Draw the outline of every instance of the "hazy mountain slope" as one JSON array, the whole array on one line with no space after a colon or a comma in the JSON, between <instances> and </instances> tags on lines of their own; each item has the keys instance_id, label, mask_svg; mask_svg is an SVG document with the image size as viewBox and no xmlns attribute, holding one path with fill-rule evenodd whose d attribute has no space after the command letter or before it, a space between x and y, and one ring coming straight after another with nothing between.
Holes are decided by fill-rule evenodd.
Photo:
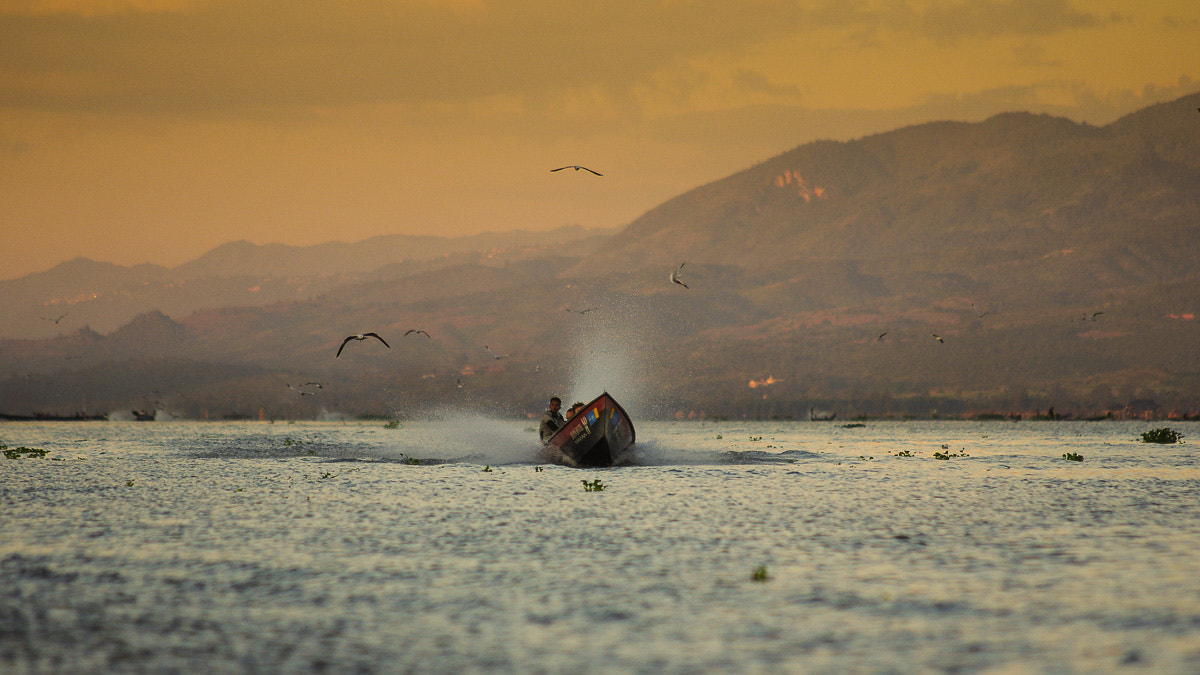
<instances>
[{"instance_id":1,"label":"hazy mountain slope","mask_svg":"<svg viewBox=\"0 0 1200 675\"><path fill-rule=\"evenodd\" d=\"M79 258L22 278L0 281L0 337L49 337L87 326L103 332L114 330L137 315L156 309L176 318L201 309L229 306L260 306L278 302L310 300L346 284L405 276L420 270L477 262L497 265L544 255L565 242L579 243L607 237L607 232L567 227L544 233L519 232L455 238L397 235L378 237L354 243L335 242L306 247L276 244L256 245L243 241L222 245L174 269L145 265L126 267Z\"/></svg>"},{"instance_id":2,"label":"hazy mountain slope","mask_svg":"<svg viewBox=\"0 0 1200 675\"><path fill-rule=\"evenodd\" d=\"M822 260L854 261L861 272L913 286L926 274L968 274L981 283L1000 288L1015 276L1035 276L1039 293L1056 280L1087 275L1114 284L1167 280L1187 271L1200 256L1200 216L1200 140L1194 118L1200 94L1142 111L1101 129L1047 116L1018 113L1000 115L977 124L939 122L912 127L849 142L821 142L804 145L730 177L696 189L655 208L631 224L618 245L577 272L604 273L644 264L670 265L685 260L768 269L786 275ZM1041 261L1061 254L1066 271L1046 266Z\"/></svg>"}]
</instances>

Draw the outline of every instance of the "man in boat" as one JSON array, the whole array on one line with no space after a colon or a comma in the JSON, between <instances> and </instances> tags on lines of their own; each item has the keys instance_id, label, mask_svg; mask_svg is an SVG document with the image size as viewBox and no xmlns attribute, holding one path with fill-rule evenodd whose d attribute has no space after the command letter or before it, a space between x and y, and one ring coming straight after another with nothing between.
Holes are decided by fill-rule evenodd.
<instances>
[{"instance_id":1,"label":"man in boat","mask_svg":"<svg viewBox=\"0 0 1200 675\"><path fill-rule=\"evenodd\" d=\"M566 421L572 418L586 406L583 402L576 402L569 408L565 416Z\"/></svg>"},{"instance_id":2,"label":"man in boat","mask_svg":"<svg viewBox=\"0 0 1200 675\"><path fill-rule=\"evenodd\" d=\"M552 397L549 402L549 407L543 414L539 430L540 437L543 443L549 440L554 434L565 422L565 420L560 412L561 404L561 399L557 397Z\"/></svg>"}]
</instances>

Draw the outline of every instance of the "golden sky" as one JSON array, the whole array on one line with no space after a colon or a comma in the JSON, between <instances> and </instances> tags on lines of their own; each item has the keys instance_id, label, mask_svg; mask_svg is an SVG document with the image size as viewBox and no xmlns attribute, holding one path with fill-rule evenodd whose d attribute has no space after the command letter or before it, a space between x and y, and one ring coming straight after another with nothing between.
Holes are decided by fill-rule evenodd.
<instances>
[{"instance_id":1,"label":"golden sky","mask_svg":"<svg viewBox=\"0 0 1200 675\"><path fill-rule=\"evenodd\" d=\"M666 199L817 138L851 139L933 119L978 120L1002 111L1031 110L1101 125L1145 105L1200 91L1200 4L1193 0L912 0L350 0L0 0L0 278L13 278L79 256L125 264L178 265L221 243L237 239L302 245L396 233L453 235L506 230L621 226ZM550 168L582 163L605 177Z\"/></svg>"}]
</instances>

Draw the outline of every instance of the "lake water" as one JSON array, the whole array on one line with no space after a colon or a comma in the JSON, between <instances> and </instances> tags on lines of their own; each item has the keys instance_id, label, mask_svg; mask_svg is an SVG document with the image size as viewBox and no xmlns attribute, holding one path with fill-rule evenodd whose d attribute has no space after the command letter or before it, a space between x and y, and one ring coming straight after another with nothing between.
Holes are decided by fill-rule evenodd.
<instances>
[{"instance_id":1,"label":"lake water","mask_svg":"<svg viewBox=\"0 0 1200 675\"><path fill-rule=\"evenodd\" d=\"M1200 672L1200 461L1200 423L1066 422L866 422L864 427L802 422L640 423L638 465L597 471L538 465L532 423L455 415L386 430L382 423L112 422L0 424L0 444L45 448L45 458L0 459L0 671L20 673L129 672L817 672ZM1137 443L1142 432L1162 425L1185 433L1182 445Z\"/></svg>"}]
</instances>

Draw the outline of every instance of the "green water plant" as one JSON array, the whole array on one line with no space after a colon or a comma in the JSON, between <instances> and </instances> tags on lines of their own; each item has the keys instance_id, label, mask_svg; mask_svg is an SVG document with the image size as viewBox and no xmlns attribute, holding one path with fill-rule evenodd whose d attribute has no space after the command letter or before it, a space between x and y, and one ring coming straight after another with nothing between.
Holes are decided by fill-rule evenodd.
<instances>
[{"instance_id":1,"label":"green water plant","mask_svg":"<svg viewBox=\"0 0 1200 675\"><path fill-rule=\"evenodd\" d=\"M955 457L966 457L970 456L965 452L953 453L944 453L935 451L933 454L933 458L937 460L948 460Z\"/></svg>"},{"instance_id":2,"label":"green water plant","mask_svg":"<svg viewBox=\"0 0 1200 675\"><path fill-rule=\"evenodd\" d=\"M1170 444L1179 442L1183 435L1179 432L1165 427L1145 432L1141 435L1141 441L1145 443L1149 443Z\"/></svg>"},{"instance_id":3,"label":"green water plant","mask_svg":"<svg viewBox=\"0 0 1200 675\"><path fill-rule=\"evenodd\" d=\"M904 450L896 453L895 454L896 457L911 457L915 456L910 452L912 451Z\"/></svg>"},{"instance_id":4,"label":"green water plant","mask_svg":"<svg viewBox=\"0 0 1200 675\"><path fill-rule=\"evenodd\" d=\"M491 472L493 471L489 464L484 466L483 472Z\"/></svg>"},{"instance_id":5,"label":"green water plant","mask_svg":"<svg viewBox=\"0 0 1200 675\"><path fill-rule=\"evenodd\" d=\"M420 459L413 457L403 457L402 463L409 465L420 465L421 462Z\"/></svg>"},{"instance_id":6,"label":"green water plant","mask_svg":"<svg viewBox=\"0 0 1200 675\"><path fill-rule=\"evenodd\" d=\"M384 425L384 429L398 429L400 426L400 421L397 419L392 419Z\"/></svg>"},{"instance_id":7,"label":"green water plant","mask_svg":"<svg viewBox=\"0 0 1200 675\"><path fill-rule=\"evenodd\" d=\"M8 459L17 459L23 457L46 457L47 451L43 449L23 446L15 448L10 448L5 445L0 445L0 451L3 451L4 456Z\"/></svg>"},{"instance_id":8,"label":"green water plant","mask_svg":"<svg viewBox=\"0 0 1200 675\"><path fill-rule=\"evenodd\" d=\"M769 576L765 565L760 565L752 571L751 580L757 582L764 582L769 580Z\"/></svg>"},{"instance_id":9,"label":"green water plant","mask_svg":"<svg viewBox=\"0 0 1200 675\"><path fill-rule=\"evenodd\" d=\"M603 491L607 486L603 485L601 479L596 479L592 481L582 480L581 481L586 492L594 492Z\"/></svg>"},{"instance_id":10,"label":"green water plant","mask_svg":"<svg viewBox=\"0 0 1200 675\"><path fill-rule=\"evenodd\" d=\"M1062 455L1062 458L1070 461L1081 462L1085 459L1081 454L1069 452Z\"/></svg>"}]
</instances>

